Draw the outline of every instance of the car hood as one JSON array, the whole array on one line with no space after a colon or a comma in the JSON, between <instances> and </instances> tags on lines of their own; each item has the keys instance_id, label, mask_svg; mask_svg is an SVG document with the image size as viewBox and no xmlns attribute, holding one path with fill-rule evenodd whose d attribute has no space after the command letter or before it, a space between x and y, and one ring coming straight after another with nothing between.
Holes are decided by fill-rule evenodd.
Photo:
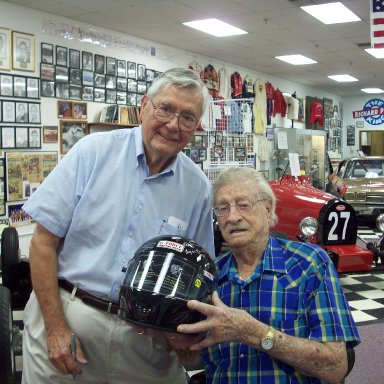
<instances>
[{"instance_id":1,"label":"car hood","mask_svg":"<svg viewBox=\"0 0 384 384\"><path fill-rule=\"evenodd\" d=\"M352 189L350 188L357 189L368 189L372 190L373 189L378 190L384 193L384 177L379 177L381 178L366 178L348 179L344 179L344 181L348 187L348 190Z\"/></svg>"}]
</instances>

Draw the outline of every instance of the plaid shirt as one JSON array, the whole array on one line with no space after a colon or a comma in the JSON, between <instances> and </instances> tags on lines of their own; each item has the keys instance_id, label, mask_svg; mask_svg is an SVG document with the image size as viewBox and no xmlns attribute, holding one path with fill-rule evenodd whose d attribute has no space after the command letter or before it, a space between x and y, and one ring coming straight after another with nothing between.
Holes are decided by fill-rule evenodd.
<instances>
[{"instance_id":1,"label":"plaid shirt","mask_svg":"<svg viewBox=\"0 0 384 384\"><path fill-rule=\"evenodd\" d=\"M219 271L217 279L219 297L227 306L244 309L257 319L289 335L323 342L348 341L352 347L359 343L360 337L338 279L337 273L327 254L319 247L310 243L294 242L270 237L267 248L256 269L245 282L239 275L231 252L222 255L216 262ZM203 351L202 355L206 365L207 383L233 384L280 383L321 383L318 379L305 376L290 366L253 347L239 343L218 343Z\"/></svg>"}]
</instances>

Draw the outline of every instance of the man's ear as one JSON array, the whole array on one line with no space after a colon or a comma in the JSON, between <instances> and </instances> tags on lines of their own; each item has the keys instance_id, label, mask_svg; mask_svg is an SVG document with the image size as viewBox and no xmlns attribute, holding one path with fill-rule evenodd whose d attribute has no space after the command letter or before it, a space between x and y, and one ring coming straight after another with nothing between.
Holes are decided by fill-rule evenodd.
<instances>
[{"instance_id":1,"label":"man's ear","mask_svg":"<svg viewBox=\"0 0 384 384\"><path fill-rule=\"evenodd\" d=\"M140 103L140 111L139 115L140 117L140 121L142 121L143 115L143 111L145 107L148 103L148 97L147 95L143 95L141 98Z\"/></svg>"}]
</instances>

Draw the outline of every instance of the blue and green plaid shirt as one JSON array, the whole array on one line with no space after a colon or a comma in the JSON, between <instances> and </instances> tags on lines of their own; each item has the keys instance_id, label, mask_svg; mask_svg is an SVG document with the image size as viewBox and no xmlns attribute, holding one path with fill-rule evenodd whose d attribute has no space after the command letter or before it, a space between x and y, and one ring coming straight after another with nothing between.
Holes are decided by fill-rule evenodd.
<instances>
[{"instance_id":1,"label":"blue and green plaid shirt","mask_svg":"<svg viewBox=\"0 0 384 384\"><path fill-rule=\"evenodd\" d=\"M319 247L310 243L295 242L271 237L261 260L253 274L245 281L239 276L232 252L222 255L216 262L218 270L217 283L217 290L222 301L228 306L243 309L262 322L289 335L323 342L346 341L352 346L359 343L360 337L338 279L337 273L327 254ZM206 365L207 383L221 384L292 383L321 383L318 379L305 376L290 366L253 347L239 343L218 343L203 351L202 355Z\"/></svg>"}]
</instances>

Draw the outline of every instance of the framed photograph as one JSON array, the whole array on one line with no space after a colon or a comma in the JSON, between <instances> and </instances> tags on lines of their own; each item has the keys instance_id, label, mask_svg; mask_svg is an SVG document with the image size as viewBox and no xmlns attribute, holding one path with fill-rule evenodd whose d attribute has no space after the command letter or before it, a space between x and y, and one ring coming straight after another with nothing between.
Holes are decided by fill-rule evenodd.
<instances>
[{"instance_id":1,"label":"framed photograph","mask_svg":"<svg viewBox=\"0 0 384 384\"><path fill-rule=\"evenodd\" d=\"M52 64L53 64L53 44L50 44L42 42L41 45L41 63Z\"/></svg>"},{"instance_id":2,"label":"framed photograph","mask_svg":"<svg viewBox=\"0 0 384 384\"><path fill-rule=\"evenodd\" d=\"M58 126L43 126L43 143L57 143L58 141Z\"/></svg>"},{"instance_id":3,"label":"framed photograph","mask_svg":"<svg viewBox=\"0 0 384 384\"><path fill-rule=\"evenodd\" d=\"M69 48L56 45L56 65L61 66L67 67L68 65L68 49Z\"/></svg>"},{"instance_id":4,"label":"framed photograph","mask_svg":"<svg viewBox=\"0 0 384 384\"><path fill-rule=\"evenodd\" d=\"M87 123L83 121L73 120L69 121L63 119L60 123L60 152L65 155L75 144L79 140L86 135L86 131Z\"/></svg>"},{"instance_id":5,"label":"framed photograph","mask_svg":"<svg viewBox=\"0 0 384 384\"><path fill-rule=\"evenodd\" d=\"M106 97L105 102L108 104L116 104L117 98L116 92L115 90L111 90L107 89L106 92Z\"/></svg>"},{"instance_id":6,"label":"framed photograph","mask_svg":"<svg viewBox=\"0 0 384 384\"><path fill-rule=\"evenodd\" d=\"M117 77L117 89L118 91L122 91L126 92L127 90L127 78L121 77Z\"/></svg>"},{"instance_id":7,"label":"framed photograph","mask_svg":"<svg viewBox=\"0 0 384 384\"><path fill-rule=\"evenodd\" d=\"M94 84L94 73L93 71L83 70L82 73L82 82L83 86L93 86Z\"/></svg>"},{"instance_id":8,"label":"framed photograph","mask_svg":"<svg viewBox=\"0 0 384 384\"><path fill-rule=\"evenodd\" d=\"M245 160L246 156L246 148L244 147L238 147L234 148L234 154L235 160Z\"/></svg>"},{"instance_id":9,"label":"framed photograph","mask_svg":"<svg viewBox=\"0 0 384 384\"><path fill-rule=\"evenodd\" d=\"M145 94L147 90L147 85L145 81L137 81L137 93L143 95L141 94Z\"/></svg>"},{"instance_id":10,"label":"framed photograph","mask_svg":"<svg viewBox=\"0 0 384 384\"><path fill-rule=\"evenodd\" d=\"M222 146L223 142L223 132L221 131L216 131L215 134L215 144L219 146Z\"/></svg>"},{"instance_id":11,"label":"framed photograph","mask_svg":"<svg viewBox=\"0 0 384 384\"><path fill-rule=\"evenodd\" d=\"M16 138L16 143L15 147L18 148L28 148L28 141L29 143L28 136L28 127L16 127L16 132L15 130Z\"/></svg>"},{"instance_id":12,"label":"framed photograph","mask_svg":"<svg viewBox=\"0 0 384 384\"><path fill-rule=\"evenodd\" d=\"M0 70L10 70L10 66L11 38L11 32L9 29L3 28L0 27Z\"/></svg>"},{"instance_id":13,"label":"framed photograph","mask_svg":"<svg viewBox=\"0 0 384 384\"><path fill-rule=\"evenodd\" d=\"M82 52L82 69L84 70L88 70L92 71L93 69L93 54L89 52L83 51Z\"/></svg>"},{"instance_id":14,"label":"framed photograph","mask_svg":"<svg viewBox=\"0 0 384 384\"><path fill-rule=\"evenodd\" d=\"M12 67L14 70L27 71L35 71L35 39L34 35L20 32L16 31L12 31Z\"/></svg>"},{"instance_id":15,"label":"framed photograph","mask_svg":"<svg viewBox=\"0 0 384 384\"><path fill-rule=\"evenodd\" d=\"M12 75L0 74L0 95L3 96L13 96L13 77Z\"/></svg>"},{"instance_id":16,"label":"framed photograph","mask_svg":"<svg viewBox=\"0 0 384 384\"><path fill-rule=\"evenodd\" d=\"M87 101L93 101L94 87L88 86L83 86L82 89L82 100Z\"/></svg>"},{"instance_id":17,"label":"framed photograph","mask_svg":"<svg viewBox=\"0 0 384 384\"><path fill-rule=\"evenodd\" d=\"M71 85L70 83L69 90L69 98L72 100L82 100L82 87L79 85Z\"/></svg>"},{"instance_id":18,"label":"framed photograph","mask_svg":"<svg viewBox=\"0 0 384 384\"><path fill-rule=\"evenodd\" d=\"M105 89L103 88L94 88L94 102L100 102L105 103Z\"/></svg>"},{"instance_id":19,"label":"framed photograph","mask_svg":"<svg viewBox=\"0 0 384 384\"><path fill-rule=\"evenodd\" d=\"M127 77L131 79L136 79L136 64L137 63L128 61L127 64Z\"/></svg>"},{"instance_id":20,"label":"framed photograph","mask_svg":"<svg viewBox=\"0 0 384 384\"><path fill-rule=\"evenodd\" d=\"M13 92L15 97L21 97L25 98L27 95L27 88L26 77L20 76L13 76Z\"/></svg>"},{"instance_id":21,"label":"framed photograph","mask_svg":"<svg viewBox=\"0 0 384 384\"><path fill-rule=\"evenodd\" d=\"M73 102L71 101L62 100L58 100L57 104L58 106L58 118L72 118L73 112Z\"/></svg>"},{"instance_id":22,"label":"framed photograph","mask_svg":"<svg viewBox=\"0 0 384 384\"><path fill-rule=\"evenodd\" d=\"M153 82L153 81L155 77L155 71L151 69L146 69L146 81L149 82Z\"/></svg>"},{"instance_id":23,"label":"framed photograph","mask_svg":"<svg viewBox=\"0 0 384 384\"><path fill-rule=\"evenodd\" d=\"M73 68L71 68L69 72L69 81L71 85L81 85L82 83L82 70Z\"/></svg>"},{"instance_id":24,"label":"framed photograph","mask_svg":"<svg viewBox=\"0 0 384 384\"><path fill-rule=\"evenodd\" d=\"M69 67L71 68L80 69L80 51L78 50L73 49L69 49Z\"/></svg>"},{"instance_id":25,"label":"framed photograph","mask_svg":"<svg viewBox=\"0 0 384 384\"><path fill-rule=\"evenodd\" d=\"M9 101L3 100L2 103L2 121L5 122L15 122L15 102L13 101Z\"/></svg>"},{"instance_id":26,"label":"framed photograph","mask_svg":"<svg viewBox=\"0 0 384 384\"><path fill-rule=\"evenodd\" d=\"M29 127L29 147L32 148L41 148L41 128L33 127Z\"/></svg>"},{"instance_id":27,"label":"framed photograph","mask_svg":"<svg viewBox=\"0 0 384 384\"><path fill-rule=\"evenodd\" d=\"M28 123L29 119L28 118L28 103L26 102L16 102L16 122L19 123Z\"/></svg>"},{"instance_id":28,"label":"framed photograph","mask_svg":"<svg viewBox=\"0 0 384 384\"><path fill-rule=\"evenodd\" d=\"M106 83L106 79L105 74L101 74L95 73L94 76L94 83L95 87L101 88L105 88Z\"/></svg>"},{"instance_id":29,"label":"framed photograph","mask_svg":"<svg viewBox=\"0 0 384 384\"><path fill-rule=\"evenodd\" d=\"M55 85L55 97L58 98L65 99L69 99L69 84L67 83L60 83L56 82Z\"/></svg>"},{"instance_id":30,"label":"framed photograph","mask_svg":"<svg viewBox=\"0 0 384 384\"><path fill-rule=\"evenodd\" d=\"M191 148L190 151L190 157L192 161L197 162L199 161L199 149L197 148Z\"/></svg>"},{"instance_id":31,"label":"framed photograph","mask_svg":"<svg viewBox=\"0 0 384 384\"><path fill-rule=\"evenodd\" d=\"M199 161L203 161L207 160L207 150L205 149L199 148Z\"/></svg>"},{"instance_id":32,"label":"framed photograph","mask_svg":"<svg viewBox=\"0 0 384 384\"><path fill-rule=\"evenodd\" d=\"M55 65L55 81L58 82L68 83L69 79L69 71L68 67L60 66Z\"/></svg>"},{"instance_id":33,"label":"framed photograph","mask_svg":"<svg viewBox=\"0 0 384 384\"><path fill-rule=\"evenodd\" d=\"M28 113L29 123L36 123L40 124L41 122L41 114L40 103L28 103Z\"/></svg>"},{"instance_id":34,"label":"framed photograph","mask_svg":"<svg viewBox=\"0 0 384 384\"><path fill-rule=\"evenodd\" d=\"M8 209L9 225L14 227L17 226L29 224L33 222L32 218L25 212L22 209L23 204L15 204L11 205L8 205ZM24 192L24 199L26 199L30 197L31 196L30 191L29 184L28 182L28 186Z\"/></svg>"},{"instance_id":35,"label":"framed photograph","mask_svg":"<svg viewBox=\"0 0 384 384\"><path fill-rule=\"evenodd\" d=\"M55 82L53 81L49 81L41 80L41 97L47 97L54 98L55 96Z\"/></svg>"},{"instance_id":36,"label":"framed photograph","mask_svg":"<svg viewBox=\"0 0 384 384\"><path fill-rule=\"evenodd\" d=\"M127 103L127 92L117 91L116 96L116 103L122 105L126 105Z\"/></svg>"},{"instance_id":37,"label":"framed photograph","mask_svg":"<svg viewBox=\"0 0 384 384\"><path fill-rule=\"evenodd\" d=\"M223 147L220 145L215 145L214 148L214 158L222 158L223 156Z\"/></svg>"},{"instance_id":38,"label":"framed photograph","mask_svg":"<svg viewBox=\"0 0 384 384\"><path fill-rule=\"evenodd\" d=\"M136 93L127 93L127 105L132 106L136 106Z\"/></svg>"},{"instance_id":39,"label":"framed photograph","mask_svg":"<svg viewBox=\"0 0 384 384\"><path fill-rule=\"evenodd\" d=\"M37 78L31 77L27 77L27 98L39 98L39 79Z\"/></svg>"},{"instance_id":40,"label":"framed photograph","mask_svg":"<svg viewBox=\"0 0 384 384\"><path fill-rule=\"evenodd\" d=\"M132 79L128 79L127 84L127 88L128 92L132 92L137 93L137 80Z\"/></svg>"},{"instance_id":41,"label":"framed photograph","mask_svg":"<svg viewBox=\"0 0 384 384\"><path fill-rule=\"evenodd\" d=\"M136 94L136 105L137 107L141 107L141 103L142 95L140 94Z\"/></svg>"},{"instance_id":42,"label":"framed photograph","mask_svg":"<svg viewBox=\"0 0 384 384\"><path fill-rule=\"evenodd\" d=\"M41 80L55 81L55 69L54 65L42 63L40 65L40 76Z\"/></svg>"},{"instance_id":43,"label":"framed photograph","mask_svg":"<svg viewBox=\"0 0 384 384\"><path fill-rule=\"evenodd\" d=\"M2 148L6 149L9 148L15 148L15 128L13 127L2 127L1 130L1 136Z\"/></svg>"},{"instance_id":44,"label":"framed photograph","mask_svg":"<svg viewBox=\"0 0 384 384\"><path fill-rule=\"evenodd\" d=\"M126 61L124 60L117 60L117 76L124 77L126 77Z\"/></svg>"},{"instance_id":45,"label":"framed photograph","mask_svg":"<svg viewBox=\"0 0 384 384\"><path fill-rule=\"evenodd\" d=\"M108 89L116 89L116 76L110 75L106 75L106 80L105 78L106 84L105 88L106 87Z\"/></svg>"},{"instance_id":46,"label":"framed photograph","mask_svg":"<svg viewBox=\"0 0 384 384\"><path fill-rule=\"evenodd\" d=\"M96 73L103 74L105 73L105 56L97 54L94 55L95 61L94 66L94 70Z\"/></svg>"},{"instance_id":47,"label":"framed photograph","mask_svg":"<svg viewBox=\"0 0 384 384\"><path fill-rule=\"evenodd\" d=\"M72 109L73 113L72 115L73 119L87 119L87 103L85 102L73 102L72 105L73 103Z\"/></svg>"},{"instance_id":48,"label":"framed photograph","mask_svg":"<svg viewBox=\"0 0 384 384\"><path fill-rule=\"evenodd\" d=\"M116 76L116 59L111 57L106 57L106 74L109 75Z\"/></svg>"},{"instance_id":49,"label":"framed photograph","mask_svg":"<svg viewBox=\"0 0 384 384\"><path fill-rule=\"evenodd\" d=\"M146 65L141 64L137 64L137 80L146 81Z\"/></svg>"}]
</instances>

